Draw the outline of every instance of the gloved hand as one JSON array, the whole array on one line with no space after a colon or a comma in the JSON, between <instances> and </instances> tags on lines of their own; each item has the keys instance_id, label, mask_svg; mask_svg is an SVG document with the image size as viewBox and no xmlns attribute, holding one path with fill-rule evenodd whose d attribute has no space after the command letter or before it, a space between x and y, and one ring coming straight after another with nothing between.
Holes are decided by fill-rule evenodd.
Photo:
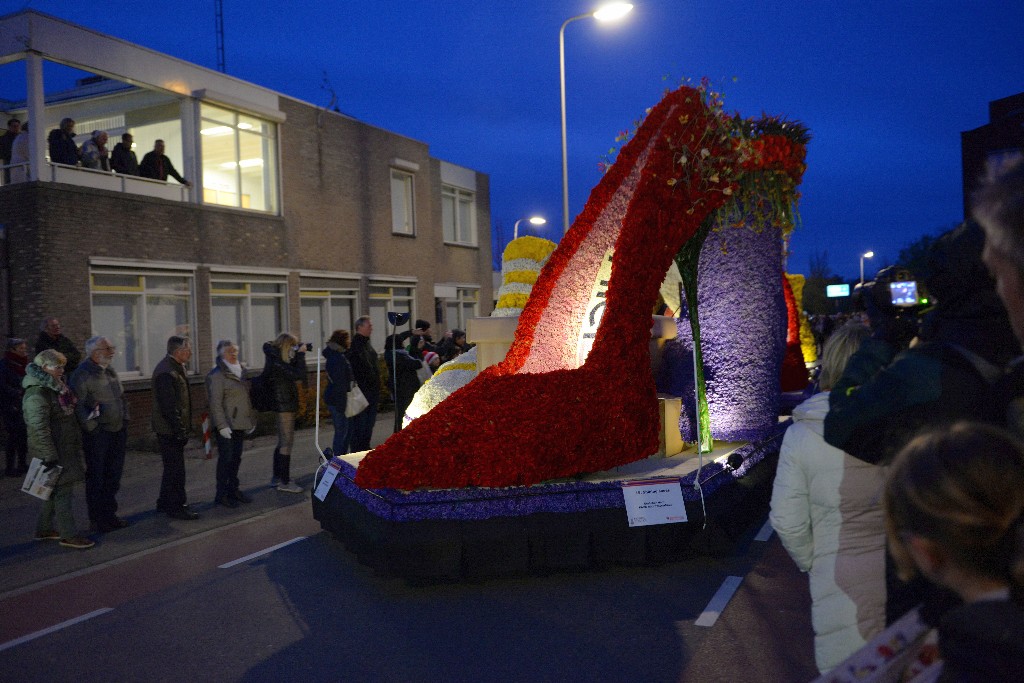
<instances>
[{"instance_id":1,"label":"gloved hand","mask_svg":"<svg viewBox=\"0 0 1024 683\"><path fill-rule=\"evenodd\" d=\"M228 440L232 439L232 430L228 427L224 427L218 430L221 437Z\"/></svg>"},{"instance_id":2,"label":"gloved hand","mask_svg":"<svg viewBox=\"0 0 1024 683\"><path fill-rule=\"evenodd\" d=\"M55 460L53 461L47 461L43 462L43 466L44 472L48 473L58 466L59 462Z\"/></svg>"}]
</instances>

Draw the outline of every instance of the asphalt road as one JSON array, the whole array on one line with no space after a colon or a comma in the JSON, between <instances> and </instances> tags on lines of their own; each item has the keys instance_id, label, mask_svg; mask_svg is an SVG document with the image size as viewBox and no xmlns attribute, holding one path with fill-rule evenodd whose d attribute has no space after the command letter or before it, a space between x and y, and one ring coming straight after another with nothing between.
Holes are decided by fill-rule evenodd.
<instances>
[{"instance_id":1,"label":"asphalt road","mask_svg":"<svg viewBox=\"0 0 1024 683\"><path fill-rule=\"evenodd\" d=\"M15 532L5 523L0 540L0 681L701 681L801 681L814 677L806 583L775 540L754 540L759 529L751 528L727 557L704 557L653 568L635 567L418 587L375 576L312 519L308 493L296 497L270 490L265 480L270 461L255 443L243 459L242 486L257 498L253 505L233 510L211 507L213 461L189 460L190 493L204 517L198 522L171 521L151 511L149 471L143 454L135 456L122 504L133 527L104 536L92 551L73 551L26 541L33 527L24 528L25 511L10 501L6 483L0 495L0 510L19 523ZM314 462L311 432L296 439L310 467L298 480L308 487ZM723 585L740 585L723 610L708 608Z\"/></svg>"}]
</instances>

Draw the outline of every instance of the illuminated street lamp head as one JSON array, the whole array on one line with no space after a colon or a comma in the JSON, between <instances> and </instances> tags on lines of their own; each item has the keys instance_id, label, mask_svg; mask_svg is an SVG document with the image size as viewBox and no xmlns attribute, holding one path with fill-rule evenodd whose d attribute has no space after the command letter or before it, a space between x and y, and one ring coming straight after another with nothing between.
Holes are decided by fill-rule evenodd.
<instances>
[{"instance_id":1,"label":"illuminated street lamp head","mask_svg":"<svg viewBox=\"0 0 1024 683\"><path fill-rule=\"evenodd\" d=\"M525 220L531 224L537 226L543 225L547 222L543 217L537 216L533 216L529 218L522 218L517 220L514 225L514 229L513 240L518 239L518 228L519 224Z\"/></svg>"},{"instance_id":2,"label":"illuminated street lamp head","mask_svg":"<svg viewBox=\"0 0 1024 683\"><path fill-rule=\"evenodd\" d=\"M612 2L604 5L597 9L592 15L596 20L604 22L617 20L630 12L633 8L633 4L622 2Z\"/></svg>"},{"instance_id":3,"label":"illuminated street lamp head","mask_svg":"<svg viewBox=\"0 0 1024 683\"><path fill-rule=\"evenodd\" d=\"M873 251L867 251L869 252L865 252L863 255L864 258L872 258L874 255Z\"/></svg>"}]
</instances>

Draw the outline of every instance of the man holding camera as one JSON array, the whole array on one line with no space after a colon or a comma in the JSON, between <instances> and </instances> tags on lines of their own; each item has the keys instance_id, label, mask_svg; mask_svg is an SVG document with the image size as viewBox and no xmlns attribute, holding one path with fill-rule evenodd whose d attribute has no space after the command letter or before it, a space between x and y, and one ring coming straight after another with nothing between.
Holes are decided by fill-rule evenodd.
<instances>
[{"instance_id":1,"label":"man holding camera","mask_svg":"<svg viewBox=\"0 0 1024 683\"><path fill-rule=\"evenodd\" d=\"M988 393L989 385L1018 350L1006 312L981 259L984 235L975 223L966 223L940 237L929 253L925 284L930 295L939 301L918 323L917 316L892 304L888 281L881 276L863 298L873 332L847 364L847 368L830 395L830 409L825 421L824 440L857 458L873 464L885 463L924 426L947 423L958 419L995 420L979 397Z\"/></svg>"}]
</instances>

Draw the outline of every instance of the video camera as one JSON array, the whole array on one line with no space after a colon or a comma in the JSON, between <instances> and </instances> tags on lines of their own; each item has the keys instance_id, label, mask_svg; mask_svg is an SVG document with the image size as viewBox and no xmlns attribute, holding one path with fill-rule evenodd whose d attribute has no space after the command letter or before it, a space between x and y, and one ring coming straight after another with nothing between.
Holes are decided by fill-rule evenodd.
<instances>
[{"instance_id":1,"label":"video camera","mask_svg":"<svg viewBox=\"0 0 1024 683\"><path fill-rule=\"evenodd\" d=\"M921 284L908 269L889 266L880 270L872 281L866 282L854 291L852 302L855 310L867 311L873 329L887 327L893 330L894 334L892 341L902 347L907 346L915 334L920 323L920 315L928 306L928 296Z\"/></svg>"}]
</instances>

